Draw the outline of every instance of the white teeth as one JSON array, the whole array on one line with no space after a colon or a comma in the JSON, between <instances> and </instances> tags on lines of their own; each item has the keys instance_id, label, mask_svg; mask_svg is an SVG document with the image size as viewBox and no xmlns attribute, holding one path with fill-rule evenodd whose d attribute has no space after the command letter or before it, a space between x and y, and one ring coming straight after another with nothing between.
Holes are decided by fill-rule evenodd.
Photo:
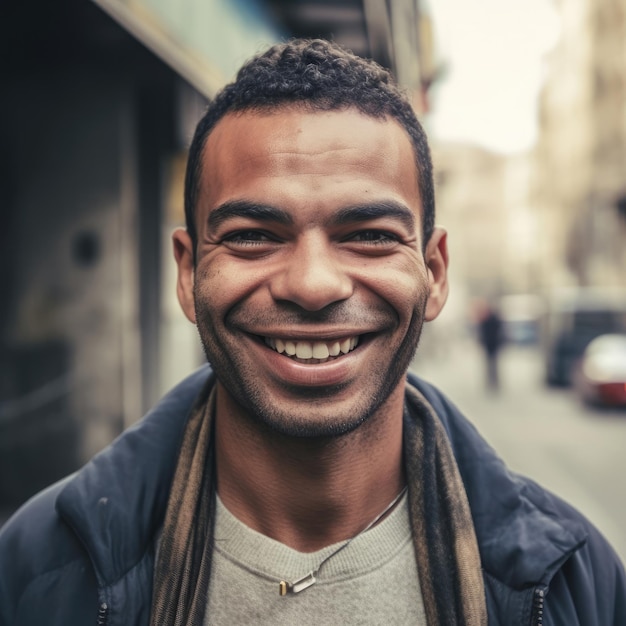
<instances>
[{"instance_id":1,"label":"white teeth","mask_svg":"<svg viewBox=\"0 0 626 626\"><path fill-rule=\"evenodd\" d=\"M309 359L313 357L313 347L310 342L302 341L298 341L296 345L296 357L304 359Z\"/></svg>"},{"instance_id":2,"label":"white teeth","mask_svg":"<svg viewBox=\"0 0 626 626\"><path fill-rule=\"evenodd\" d=\"M326 343L317 342L313 344L312 354L313 358L320 359L327 359L330 353Z\"/></svg>"},{"instance_id":3,"label":"white teeth","mask_svg":"<svg viewBox=\"0 0 626 626\"><path fill-rule=\"evenodd\" d=\"M338 341L325 342L317 341L318 342L285 340L276 338L265 338L265 344L278 352L278 353L304 360L309 360L313 359L317 362L323 362L330 357L335 357L343 354L347 354L357 346L359 342L358 336Z\"/></svg>"}]
</instances>

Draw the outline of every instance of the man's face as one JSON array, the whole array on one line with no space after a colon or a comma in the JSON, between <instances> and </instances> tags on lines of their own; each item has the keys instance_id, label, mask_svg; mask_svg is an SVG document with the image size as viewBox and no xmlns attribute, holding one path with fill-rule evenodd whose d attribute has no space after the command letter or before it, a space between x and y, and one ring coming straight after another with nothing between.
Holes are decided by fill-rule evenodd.
<instances>
[{"instance_id":1,"label":"man's face","mask_svg":"<svg viewBox=\"0 0 626 626\"><path fill-rule=\"evenodd\" d=\"M197 323L204 348L224 391L249 415L283 434L301 436L326 436L349 432L402 393L404 375L413 356L425 317L435 318L445 299L440 283L445 277L445 233L437 229L423 256L421 236L421 205L413 150L405 130L393 120L369 118L352 109L330 112L308 112L289 108L272 113L247 112L225 116L209 135L204 149L199 200L196 209L198 234L197 265L193 271L191 244L184 230L175 233L175 251L179 266L179 297L188 317ZM432 270L431 256L441 267ZM429 299L432 284L437 294Z\"/></svg>"}]
</instances>

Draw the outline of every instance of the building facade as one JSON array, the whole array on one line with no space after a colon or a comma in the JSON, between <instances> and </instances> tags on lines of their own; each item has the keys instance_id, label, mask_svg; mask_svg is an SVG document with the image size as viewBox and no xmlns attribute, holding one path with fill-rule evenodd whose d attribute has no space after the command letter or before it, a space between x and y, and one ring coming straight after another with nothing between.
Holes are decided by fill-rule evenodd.
<instances>
[{"instance_id":1,"label":"building facade","mask_svg":"<svg viewBox=\"0 0 626 626\"><path fill-rule=\"evenodd\" d=\"M541 263L547 288L566 286L588 286L626 288L626 0L561 0L557 4L561 17L561 38L548 60L546 82L540 105L540 136L535 156L533 203L541 229Z\"/></svg>"}]
</instances>

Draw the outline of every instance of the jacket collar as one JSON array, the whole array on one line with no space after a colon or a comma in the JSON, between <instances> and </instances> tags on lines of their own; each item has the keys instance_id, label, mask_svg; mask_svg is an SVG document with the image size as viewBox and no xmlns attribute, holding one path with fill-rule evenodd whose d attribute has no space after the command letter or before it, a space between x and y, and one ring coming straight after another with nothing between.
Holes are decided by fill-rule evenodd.
<instances>
[{"instance_id":1,"label":"jacket collar","mask_svg":"<svg viewBox=\"0 0 626 626\"><path fill-rule=\"evenodd\" d=\"M73 529L81 540L92 560L100 585L108 585L120 578L142 559L147 550L151 549L164 520L170 486L176 465L179 446L185 425L195 399L210 373L208 366L204 366L187 378L166 395L154 409L83 467L60 493L56 503L57 512Z\"/></svg>"},{"instance_id":2,"label":"jacket collar","mask_svg":"<svg viewBox=\"0 0 626 626\"><path fill-rule=\"evenodd\" d=\"M514 589L522 589L537 585L546 585L565 560L586 542L587 532L579 514L559 499L529 479L510 471L472 425L445 396L433 387L413 375L409 375L409 382L415 385L429 401L446 429L464 484L470 505L484 570L499 581Z\"/></svg>"},{"instance_id":3,"label":"jacket collar","mask_svg":"<svg viewBox=\"0 0 626 626\"><path fill-rule=\"evenodd\" d=\"M175 470L179 446L186 421L195 399L211 372L208 366L204 366L175 387L143 420L127 431L77 473L60 493L56 504L58 512L80 538L91 557L100 585L107 585L119 579L134 566L153 545L164 519L171 481ZM408 379L426 398L440 418L447 433L467 492L484 569L492 576L514 589L547 583L563 561L585 541L586 533L576 514L564 515L562 502L529 480L510 472L474 428L440 392L411 374Z\"/></svg>"}]
</instances>

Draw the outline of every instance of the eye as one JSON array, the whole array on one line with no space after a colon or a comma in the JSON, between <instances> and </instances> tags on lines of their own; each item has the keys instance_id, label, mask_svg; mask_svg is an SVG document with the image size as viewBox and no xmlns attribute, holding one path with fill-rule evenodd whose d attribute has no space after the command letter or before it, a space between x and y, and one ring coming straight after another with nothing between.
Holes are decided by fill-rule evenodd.
<instances>
[{"instance_id":1,"label":"eye","mask_svg":"<svg viewBox=\"0 0 626 626\"><path fill-rule=\"evenodd\" d=\"M399 238L395 235L387 231L375 230L366 230L355 233L346 239L349 241L354 242L360 242L371 245L389 245L398 242Z\"/></svg>"},{"instance_id":2,"label":"eye","mask_svg":"<svg viewBox=\"0 0 626 626\"><path fill-rule=\"evenodd\" d=\"M222 242L238 246L253 246L266 244L266 243L275 241L276 240L264 232L257 230L242 230L234 232L228 234L222 238Z\"/></svg>"}]
</instances>

